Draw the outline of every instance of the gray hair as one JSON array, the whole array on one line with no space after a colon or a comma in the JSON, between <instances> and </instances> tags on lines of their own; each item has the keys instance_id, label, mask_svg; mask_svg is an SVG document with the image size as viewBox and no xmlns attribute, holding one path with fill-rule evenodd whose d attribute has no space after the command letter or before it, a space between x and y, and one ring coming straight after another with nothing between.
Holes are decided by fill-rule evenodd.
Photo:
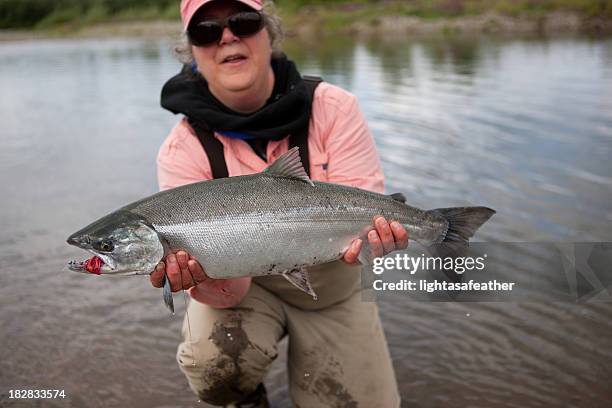
<instances>
[{"instance_id":1,"label":"gray hair","mask_svg":"<svg viewBox=\"0 0 612 408\"><path fill-rule=\"evenodd\" d=\"M272 1L270 0L264 0L263 9L261 12L264 20L264 25L269 34L273 55L273 56L277 56L282 53L281 44L284 37L281 20ZM191 64L194 60L191 47L192 47L187 34L186 31L183 31L173 49L175 56L184 64Z\"/></svg>"}]
</instances>

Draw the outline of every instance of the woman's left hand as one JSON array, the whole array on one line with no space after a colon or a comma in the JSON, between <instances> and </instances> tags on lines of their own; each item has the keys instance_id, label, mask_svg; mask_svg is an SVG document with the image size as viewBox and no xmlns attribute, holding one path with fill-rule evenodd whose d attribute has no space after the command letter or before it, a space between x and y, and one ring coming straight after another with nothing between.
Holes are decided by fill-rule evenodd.
<instances>
[{"instance_id":1,"label":"woman's left hand","mask_svg":"<svg viewBox=\"0 0 612 408\"><path fill-rule=\"evenodd\" d=\"M374 229L368 232L367 238L371 251L372 257L381 257L386 255L395 250L405 249L408 245L408 234L403 225L396 221L388 222L383 216L375 216L373 220ZM359 254L363 244L361 239L354 239L342 259L349 264L353 264L357 263Z\"/></svg>"}]
</instances>

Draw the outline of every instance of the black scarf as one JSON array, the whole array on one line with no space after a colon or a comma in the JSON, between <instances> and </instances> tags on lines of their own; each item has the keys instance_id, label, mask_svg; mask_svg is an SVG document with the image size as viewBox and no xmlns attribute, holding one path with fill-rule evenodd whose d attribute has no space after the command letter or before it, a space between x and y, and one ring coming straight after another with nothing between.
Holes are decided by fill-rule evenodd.
<instances>
[{"instance_id":1,"label":"black scarf","mask_svg":"<svg viewBox=\"0 0 612 408\"><path fill-rule=\"evenodd\" d=\"M190 68L186 67L178 74L170 79L163 87L161 97L161 106L176 114L180 113L186 116L191 122L210 131L246 134L257 139L268 140L280 140L308 125L311 111L311 99L303 80L294 63L283 56L272 59L272 65L275 77L275 83L272 95L261 109L251 114L244 114L233 111L224 105L210 93L207 82L199 73L193 74Z\"/></svg>"}]
</instances>

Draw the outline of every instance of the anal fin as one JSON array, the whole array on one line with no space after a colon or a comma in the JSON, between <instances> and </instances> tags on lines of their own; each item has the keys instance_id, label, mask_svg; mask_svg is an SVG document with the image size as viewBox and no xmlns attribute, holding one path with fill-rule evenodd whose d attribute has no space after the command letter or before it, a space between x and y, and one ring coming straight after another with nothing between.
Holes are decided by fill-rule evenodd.
<instances>
[{"instance_id":1,"label":"anal fin","mask_svg":"<svg viewBox=\"0 0 612 408\"><path fill-rule=\"evenodd\" d=\"M314 300L318 300L318 297L314 291L310 283L308 274L307 269L303 268L301 269L296 269L285 272L282 275L290 282L295 286L306 293L312 296Z\"/></svg>"}]
</instances>

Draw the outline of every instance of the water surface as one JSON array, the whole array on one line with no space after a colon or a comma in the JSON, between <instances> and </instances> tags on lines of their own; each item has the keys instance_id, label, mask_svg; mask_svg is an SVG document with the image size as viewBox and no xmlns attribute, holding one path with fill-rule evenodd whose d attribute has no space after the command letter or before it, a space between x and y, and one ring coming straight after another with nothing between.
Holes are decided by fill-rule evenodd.
<instances>
[{"instance_id":1,"label":"water surface","mask_svg":"<svg viewBox=\"0 0 612 408\"><path fill-rule=\"evenodd\" d=\"M3 190L0 247L0 406L20 406L6 398L9 388L65 388L68 399L40 402L39 406L138 407L198 406L174 360L184 301L177 295L178 317L168 317L159 291L151 288L146 278L100 278L61 271L67 260L81 255L63 242L70 233L112 209L156 191L155 154L177 118L158 107L161 84L179 69L165 41L115 40L60 40L0 43L0 182ZM389 192L403 191L412 205L425 208L481 204L499 211L475 236L479 241L612 241L612 40L573 38L543 39L438 38L434 39L352 41L341 39L309 43L287 42L286 49L304 73L315 74L356 94L379 147ZM612 375L612 313L609 302L585 305L529 303L444 304L410 303L399 297L382 299L380 307L404 405L428 407L452 406L559 406L606 407L612 403L609 379ZM289 407L282 357L273 367L267 382L276 407Z\"/></svg>"}]
</instances>

